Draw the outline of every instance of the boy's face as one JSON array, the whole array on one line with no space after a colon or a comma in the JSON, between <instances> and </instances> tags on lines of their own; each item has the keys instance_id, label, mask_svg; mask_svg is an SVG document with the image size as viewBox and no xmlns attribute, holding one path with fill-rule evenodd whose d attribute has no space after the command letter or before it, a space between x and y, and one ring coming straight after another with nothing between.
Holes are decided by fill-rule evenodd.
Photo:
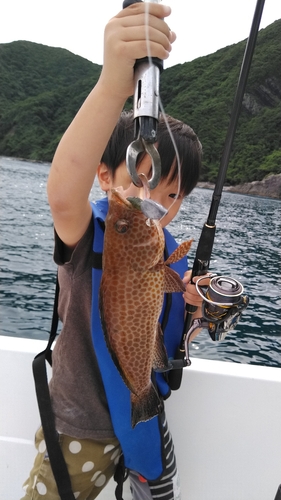
<instances>
[{"instance_id":1,"label":"boy's face","mask_svg":"<svg viewBox=\"0 0 281 500\"><path fill-rule=\"evenodd\" d=\"M176 180L169 184L167 180L161 180L156 188L150 191L150 198L160 204L169 211L167 215L161 220L162 227L167 226L174 218L178 212L184 198L180 194L177 199L178 181ZM111 173L107 170L107 176L100 175L102 169L108 169L105 165L101 165L98 170L98 176L101 188L105 191L108 191L113 188L123 187L125 196L135 196L142 197L143 188L138 188L133 185L124 161L117 169L115 173L114 179L112 179ZM138 173L144 173L149 178L150 176L151 162L148 156L143 160L138 168Z\"/></svg>"}]
</instances>

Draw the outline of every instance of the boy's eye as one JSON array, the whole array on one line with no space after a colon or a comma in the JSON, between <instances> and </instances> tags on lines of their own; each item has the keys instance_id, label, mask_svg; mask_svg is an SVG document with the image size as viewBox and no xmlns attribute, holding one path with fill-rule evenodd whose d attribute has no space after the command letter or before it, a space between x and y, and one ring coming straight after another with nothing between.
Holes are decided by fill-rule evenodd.
<instances>
[{"instance_id":1,"label":"boy's eye","mask_svg":"<svg viewBox=\"0 0 281 500\"><path fill-rule=\"evenodd\" d=\"M171 193L170 192L169 197L174 199L179 198L181 198L181 196L176 194L177 193Z\"/></svg>"}]
</instances>

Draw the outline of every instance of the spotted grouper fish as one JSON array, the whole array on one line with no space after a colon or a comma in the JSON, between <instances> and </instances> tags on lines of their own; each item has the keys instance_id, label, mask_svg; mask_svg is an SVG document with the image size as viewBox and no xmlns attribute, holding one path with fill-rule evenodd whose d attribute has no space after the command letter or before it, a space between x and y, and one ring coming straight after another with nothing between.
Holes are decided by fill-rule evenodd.
<instances>
[{"instance_id":1,"label":"spotted grouper fish","mask_svg":"<svg viewBox=\"0 0 281 500\"><path fill-rule=\"evenodd\" d=\"M164 234L159 221L148 219L141 210L141 202L139 198L125 199L117 191L112 190L108 213L105 224L103 259L103 271L100 288L99 304L102 326L109 351L114 362L131 394L131 424L133 429L138 422L150 420L161 411L161 401L151 379L152 369L168 369L169 365L159 320L165 292L184 291L185 287L178 274L167 265L182 258L189 250L192 240L181 244L164 263L163 255L165 242Z\"/></svg>"}]
</instances>

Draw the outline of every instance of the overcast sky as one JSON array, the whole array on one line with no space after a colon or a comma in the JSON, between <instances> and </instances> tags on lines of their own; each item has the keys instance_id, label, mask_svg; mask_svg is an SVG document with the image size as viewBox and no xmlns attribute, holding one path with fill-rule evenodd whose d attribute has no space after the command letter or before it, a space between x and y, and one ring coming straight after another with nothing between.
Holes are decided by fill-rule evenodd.
<instances>
[{"instance_id":1,"label":"overcast sky","mask_svg":"<svg viewBox=\"0 0 281 500\"><path fill-rule=\"evenodd\" d=\"M27 40L52 46L65 48L98 64L102 64L103 42L103 32L106 22L122 9L122 1L116 0L108 0L104 1L90 0L69 1L63 0L2 0L0 8L0 43L5 43L17 40ZM172 7L172 13L167 21L169 25L177 35L177 40L174 44L171 56L165 63L165 67L172 66L178 63L183 63L214 52L218 49L245 39L249 34L256 4L256 0L165 0L164 2ZM266 0L260 27L264 28L276 20L281 18L281 0Z\"/></svg>"}]
</instances>

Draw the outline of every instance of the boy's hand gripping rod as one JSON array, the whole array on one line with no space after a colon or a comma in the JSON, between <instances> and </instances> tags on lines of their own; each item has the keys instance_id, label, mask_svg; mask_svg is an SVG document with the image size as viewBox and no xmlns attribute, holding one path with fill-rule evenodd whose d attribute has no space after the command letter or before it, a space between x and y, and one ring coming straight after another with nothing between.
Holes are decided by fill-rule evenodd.
<instances>
[{"instance_id":1,"label":"boy's hand gripping rod","mask_svg":"<svg viewBox=\"0 0 281 500\"><path fill-rule=\"evenodd\" d=\"M197 249L192 272L192 277L206 274L209 268L216 227L215 223L227 170L228 164L241 107L251 63L265 0L257 0L254 16L242 63L235 96L221 161L207 221L203 226ZM175 390L180 387L182 376L182 368L189 364L186 359L186 355L188 351L186 343L186 336L191 327L192 315L196 309L192 305L186 304L186 316L181 343L176 354L175 359L171 361L173 369L168 374L170 389Z\"/></svg>"},{"instance_id":2,"label":"boy's hand gripping rod","mask_svg":"<svg viewBox=\"0 0 281 500\"><path fill-rule=\"evenodd\" d=\"M128 171L134 184L138 187L142 187L143 183L136 170L137 160L140 153L146 153L150 156L152 165L152 176L148 181L148 189L154 189L158 184L161 177L161 162L159 153L155 146L157 139L157 129L159 114L159 92L160 74L163 69L163 61L157 58L153 58L145 57L136 61L135 66L134 118L135 133L134 134L135 140L127 147L126 162ZM134 3L142 2L142 0L124 0L123 9ZM158 3L158 0L149 0L153 3Z\"/></svg>"}]
</instances>

